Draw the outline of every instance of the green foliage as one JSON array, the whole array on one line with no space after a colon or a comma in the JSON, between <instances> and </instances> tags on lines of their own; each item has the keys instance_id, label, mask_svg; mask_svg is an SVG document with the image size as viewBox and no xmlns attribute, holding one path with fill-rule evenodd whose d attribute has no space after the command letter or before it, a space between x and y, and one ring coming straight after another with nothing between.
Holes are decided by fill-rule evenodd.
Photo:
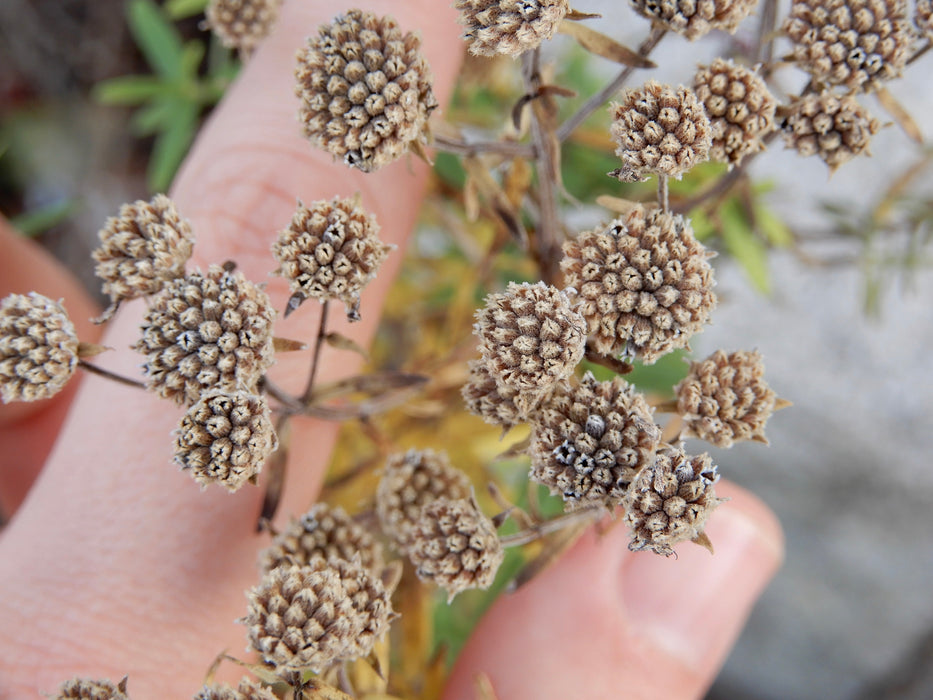
<instances>
[{"instance_id":1,"label":"green foliage","mask_svg":"<svg viewBox=\"0 0 933 700\"><path fill-rule=\"evenodd\" d=\"M28 237L37 237L54 226L66 220L74 211L77 206L77 199L68 199L61 201L56 201L40 207L30 210L12 218L10 222L14 229Z\"/></svg>"}]
</instances>

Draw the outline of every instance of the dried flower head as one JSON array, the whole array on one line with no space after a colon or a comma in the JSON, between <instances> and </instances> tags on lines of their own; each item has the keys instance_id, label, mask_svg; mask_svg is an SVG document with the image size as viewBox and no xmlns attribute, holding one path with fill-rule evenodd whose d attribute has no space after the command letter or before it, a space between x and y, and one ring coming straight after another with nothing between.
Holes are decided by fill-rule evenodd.
<instances>
[{"instance_id":1,"label":"dried flower head","mask_svg":"<svg viewBox=\"0 0 933 700\"><path fill-rule=\"evenodd\" d=\"M300 99L299 117L306 135L317 146L344 160L346 164L366 172L374 171L402 156L412 144L425 142L428 116L438 105L431 86L432 79L430 70L420 51L420 39L412 33L402 33L394 19L355 9L339 16L331 23L320 27L316 37L311 37L298 57L296 93Z\"/></svg>"},{"instance_id":2,"label":"dried flower head","mask_svg":"<svg viewBox=\"0 0 933 700\"><path fill-rule=\"evenodd\" d=\"M504 557L504 552L492 521L482 513L472 499L450 499L442 498L425 506L415 527L409 556L420 580L433 582L448 592L448 602L464 590L472 588L485 589L492 584Z\"/></svg>"},{"instance_id":3,"label":"dried flower head","mask_svg":"<svg viewBox=\"0 0 933 700\"><path fill-rule=\"evenodd\" d=\"M459 22L466 27L465 36L471 54L485 56L500 54L516 56L537 47L544 41L551 38L569 10L568 0L456 0L455 6L460 12Z\"/></svg>"},{"instance_id":4,"label":"dried flower head","mask_svg":"<svg viewBox=\"0 0 933 700\"><path fill-rule=\"evenodd\" d=\"M374 216L368 213L353 199L335 199L331 201L315 201L308 208L300 202L288 228L281 232L272 249L274 256L280 265L276 273L288 279L295 299L299 301L311 297L324 301L337 298L345 303L351 319L358 319L359 294L361 289L373 279L387 254L394 247L382 243L378 237L379 227Z\"/></svg>"},{"instance_id":5,"label":"dried flower head","mask_svg":"<svg viewBox=\"0 0 933 700\"><path fill-rule=\"evenodd\" d=\"M851 90L872 90L880 87L880 82L900 76L909 56L913 38L907 16L907 0L794 0L788 17L784 24L784 31L794 44L792 57L819 82L842 86Z\"/></svg>"},{"instance_id":6,"label":"dried flower head","mask_svg":"<svg viewBox=\"0 0 933 700\"><path fill-rule=\"evenodd\" d=\"M626 490L638 472L653 462L661 436L660 429L654 424L652 411L644 397L620 377L601 383L588 372L577 385L561 387L544 403L534 417L529 452L532 458L531 479L549 487L552 493L561 495L569 509L600 503L610 508L620 504Z\"/></svg>"},{"instance_id":7,"label":"dried flower head","mask_svg":"<svg viewBox=\"0 0 933 700\"><path fill-rule=\"evenodd\" d=\"M176 438L175 461L203 487L215 483L234 493L247 481L254 483L268 457L277 449L278 443L267 402L264 397L243 391L230 392L211 388L184 414Z\"/></svg>"},{"instance_id":8,"label":"dried flower head","mask_svg":"<svg viewBox=\"0 0 933 700\"><path fill-rule=\"evenodd\" d=\"M688 457L681 448L667 447L658 451L656 462L639 473L631 485L624 501L626 522L633 534L628 548L634 551L647 549L666 556L673 554L673 545L700 537L709 515L721 501L715 496L714 485L718 479L717 469L707 454Z\"/></svg>"},{"instance_id":9,"label":"dried flower head","mask_svg":"<svg viewBox=\"0 0 933 700\"><path fill-rule=\"evenodd\" d=\"M74 327L61 303L34 292L27 295L11 294L0 303L0 397L4 403L19 401L33 401L48 398L60 391L71 377L77 367L79 342Z\"/></svg>"},{"instance_id":10,"label":"dried flower head","mask_svg":"<svg viewBox=\"0 0 933 700\"><path fill-rule=\"evenodd\" d=\"M711 141L710 122L703 105L692 90L682 85L675 87L649 80L643 87L624 90L620 96L621 102L609 105L613 122L610 128L611 137L618 146L615 152L623 161L623 167L615 174L624 181L636 181L652 174L662 174L679 179L688 170L708 158Z\"/></svg>"},{"instance_id":11,"label":"dried flower head","mask_svg":"<svg viewBox=\"0 0 933 700\"><path fill-rule=\"evenodd\" d=\"M731 33L735 32L740 22L754 10L758 0L630 0L631 4L638 13L647 18L658 21L666 27L683 35L691 41L704 35L713 29L718 29Z\"/></svg>"},{"instance_id":12,"label":"dried flower head","mask_svg":"<svg viewBox=\"0 0 933 700\"><path fill-rule=\"evenodd\" d=\"M508 429L524 421L524 414L515 401L518 391L499 384L489 369L485 361L478 359L469 362L469 377L461 392L468 410L488 423Z\"/></svg>"},{"instance_id":13,"label":"dried flower head","mask_svg":"<svg viewBox=\"0 0 933 700\"><path fill-rule=\"evenodd\" d=\"M270 34L277 20L282 0L210 0L205 10L206 25L220 40L223 46L238 50L242 57L248 57L262 40Z\"/></svg>"},{"instance_id":14,"label":"dried flower head","mask_svg":"<svg viewBox=\"0 0 933 700\"><path fill-rule=\"evenodd\" d=\"M254 391L261 374L273 363L272 326L275 313L265 292L237 272L230 272L219 266L211 266L206 273L196 271L186 277L172 280L155 299L144 320L141 338L133 348L148 357L144 367L147 378L147 387L164 398L191 405L208 389L243 390Z\"/></svg>"},{"instance_id":15,"label":"dried flower head","mask_svg":"<svg viewBox=\"0 0 933 700\"><path fill-rule=\"evenodd\" d=\"M519 393L513 399L525 413L560 382L571 375L585 353L586 323L565 291L540 282L535 284L510 282L505 292L488 295L485 307L477 311L474 332L480 338L479 348L486 366L499 385Z\"/></svg>"},{"instance_id":16,"label":"dried flower head","mask_svg":"<svg viewBox=\"0 0 933 700\"><path fill-rule=\"evenodd\" d=\"M67 681L60 687L56 695L52 696L51 700L127 700L126 690L127 678L122 679L118 685L106 680L96 680L75 678Z\"/></svg>"},{"instance_id":17,"label":"dried flower head","mask_svg":"<svg viewBox=\"0 0 933 700\"><path fill-rule=\"evenodd\" d=\"M326 560L337 558L351 561L358 556L362 566L376 574L380 573L384 566L381 547L369 532L356 522L340 507L321 502L312 506L310 510L297 520L293 520L287 528L275 536L271 545L260 554L260 567L265 572L284 564L306 565L319 558Z\"/></svg>"},{"instance_id":18,"label":"dried flower head","mask_svg":"<svg viewBox=\"0 0 933 700\"><path fill-rule=\"evenodd\" d=\"M107 320L122 301L158 293L169 280L183 276L185 264L191 255L194 239L189 222L181 217L173 201L164 194L156 194L150 202L141 200L121 206L118 216L108 218L104 227L99 232L100 245L91 255L96 262L95 273L103 282L103 293L111 298L111 306L100 319Z\"/></svg>"},{"instance_id":19,"label":"dried flower head","mask_svg":"<svg viewBox=\"0 0 933 700\"><path fill-rule=\"evenodd\" d=\"M784 128L785 145L795 148L802 156L819 156L829 167L831 172L852 158L859 155L869 155L869 145L871 138L881 128L881 123L875 119L851 96L839 97L827 91L818 95L810 94L796 99L788 106Z\"/></svg>"},{"instance_id":20,"label":"dried flower head","mask_svg":"<svg viewBox=\"0 0 933 700\"><path fill-rule=\"evenodd\" d=\"M917 0L915 10L914 23L919 33L929 39L933 38L933 1L929 0Z\"/></svg>"},{"instance_id":21,"label":"dried flower head","mask_svg":"<svg viewBox=\"0 0 933 700\"><path fill-rule=\"evenodd\" d=\"M702 329L716 303L712 270L708 261L709 253L694 237L688 221L679 216L637 206L626 216L594 230L584 232L564 245L564 258L561 262L565 283L577 288L580 300L579 308L587 321L594 349L606 355L633 354L649 364L674 349L686 346L691 336Z\"/></svg>"},{"instance_id":22,"label":"dried flower head","mask_svg":"<svg viewBox=\"0 0 933 700\"><path fill-rule=\"evenodd\" d=\"M212 684L204 686L195 696L193 700L277 700L275 693L270 689L259 684L251 682L248 678L243 678L236 689L220 684Z\"/></svg>"},{"instance_id":23,"label":"dried flower head","mask_svg":"<svg viewBox=\"0 0 933 700\"><path fill-rule=\"evenodd\" d=\"M376 509L383 532L392 538L399 550L404 553L410 544L415 525L420 517L421 511L426 505L440 498L457 499L469 497L471 490L469 478L462 472L451 465L446 453L413 449L403 453L397 453L388 458L376 494Z\"/></svg>"},{"instance_id":24,"label":"dried flower head","mask_svg":"<svg viewBox=\"0 0 933 700\"><path fill-rule=\"evenodd\" d=\"M763 136L775 128L774 118L776 103L763 80L753 70L722 59L716 59L710 66L700 66L694 78L694 91L704 106L710 119L711 144L709 157L713 160L738 165L746 156L764 150Z\"/></svg>"},{"instance_id":25,"label":"dried flower head","mask_svg":"<svg viewBox=\"0 0 933 700\"><path fill-rule=\"evenodd\" d=\"M351 604L359 629L349 649L349 657L354 658L369 656L376 642L388 629L392 620L396 616L391 606L391 594L378 574L362 566L359 558L355 557L352 561L338 558L324 562L319 558L311 565L320 568L329 568L338 572Z\"/></svg>"}]
</instances>

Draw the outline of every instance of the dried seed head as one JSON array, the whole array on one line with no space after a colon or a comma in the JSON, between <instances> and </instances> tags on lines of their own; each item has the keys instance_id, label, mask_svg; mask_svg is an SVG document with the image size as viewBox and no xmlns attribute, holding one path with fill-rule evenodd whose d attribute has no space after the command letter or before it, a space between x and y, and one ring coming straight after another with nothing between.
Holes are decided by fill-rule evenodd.
<instances>
[{"instance_id":1,"label":"dried seed head","mask_svg":"<svg viewBox=\"0 0 933 700\"><path fill-rule=\"evenodd\" d=\"M176 436L175 461L204 488L213 482L234 493L247 481L254 482L268 457L277 449L278 443L267 402L262 396L241 391L229 392L217 389L209 389L185 413Z\"/></svg>"},{"instance_id":2,"label":"dried seed head","mask_svg":"<svg viewBox=\"0 0 933 700\"><path fill-rule=\"evenodd\" d=\"M647 18L658 21L666 27L683 35L691 41L704 35L714 28L731 33L735 32L740 22L754 10L758 0L630 0L631 4L638 13Z\"/></svg>"},{"instance_id":3,"label":"dried seed head","mask_svg":"<svg viewBox=\"0 0 933 700\"><path fill-rule=\"evenodd\" d=\"M277 696L271 689L252 682L248 678L243 678L236 689L225 685L217 684L206 685L195 695L193 700L277 700Z\"/></svg>"},{"instance_id":4,"label":"dried seed head","mask_svg":"<svg viewBox=\"0 0 933 700\"><path fill-rule=\"evenodd\" d=\"M154 300L144 320L141 338L133 348L147 356L144 368L148 378L147 387L164 398L190 405L198 401L202 393L209 389L241 390L254 391L259 378L273 362L272 327L275 313L265 292L236 272L229 272L219 266L211 266L205 274L196 271L186 277L172 280Z\"/></svg>"},{"instance_id":5,"label":"dried seed head","mask_svg":"<svg viewBox=\"0 0 933 700\"><path fill-rule=\"evenodd\" d=\"M659 451L655 463L642 471L631 485L624 501L626 524L633 530L629 549L636 551L647 549L666 556L673 554L673 545L699 537L710 514L721 501L715 496L714 485L718 479L717 469L707 454L688 457L681 448L667 447Z\"/></svg>"},{"instance_id":6,"label":"dried seed head","mask_svg":"<svg viewBox=\"0 0 933 700\"><path fill-rule=\"evenodd\" d=\"M62 304L31 291L28 295L10 294L0 304L0 397L4 403L45 399L52 396L61 390L74 373L78 359L77 353L79 344L75 329Z\"/></svg>"},{"instance_id":7,"label":"dried seed head","mask_svg":"<svg viewBox=\"0 0 933 700\"><path fill-rule=\"evenodd\" d=\"M499 385L506 389L518 392L512 400L525 412L571 374L583 357L586 340L586 322L574 307L570 297L565 291L540 282L535 284L510 282L505 293L492 294L487 297L485 307L477 311L474 331L480 340L479 347L488 370Z\"/></svg>"},{"instance_id":8,"label":"dried seed head","mask_svg":"<svg viewBox=\"0 0 933 700\"><path fill-rule=\"evenodd\" d=\"M298 57L296 92L301 102L299 117L306 135L317 146L344 160L346 164L366 172L374 171L402 156L413 142L426 142L427 119L437 104L431 87L432 77L428 66L420 51L420 39L411 33L403 34L393 19L354 9L339 16L331 23L320 27L316 37L311 37Z\"/></svg>"},{"instance_id":9,"label":"dried seed head","mask_svg":"<svg viewBox=\"0 0 933 700\"><path fill-rule=\"evenodd\" d=\"M305 298L312 297L322 301L338 299L344 302L352 319L359 304L359 291L374 278L381 264L392 247L381 242L378 237L379 227L374 216L366 212L352 199L336 199L317 201L306 207L300 201L288 229L281 231L272 251L280 266L276 273L288 279L293 293Z\"/></svg>"},{"instance_id":10,"label":"dried seed head","mask_svg":"<svg viewBox=\"0 0 933 700\"><path fill-rule=\"evenodd\" d=\"M451 465L446 453L412 449L407 452L391 455L388 459L376 492L376 508L382 529L393 540L400 551L405 552L410 545L413 532L422 510L426 505L440 498L456 499L469 497L471 488L469 478L462 472Z\"/></svg>"},{"instance_id":11,"label":"dried seed head","mask_svg":"<svg viewBox=\"0 0 933 700\"><path fill-rule=\"evenodd\" d=\"M865 91L877 89L883 81L900 76L909 56L913 39L907 15L907 0L794 0L789 15L784 24L784 31L794 43L792 57L819 82Z\"/></svg>"},{"instance_id":12,"label":"dried seed head","mask_svg":"<svg viewBox=\"0 0 933 700\"><path fill-rule=\"evenodd\" d=\"M620 377L600 383L588 372L577 385L559 388L541 407L534 417L529 451L532 458L531 479L545 485L554 493L562 496L568 509L597 504L612 508L620 503L629 485L639 471L653 462L661 436L660 429L653 423L653 412L642 395Z\"/></svg>"},{"instance_id":13,"label":"dried seed head","mask_svg":"<svg viewBox=\"0 0 933 700\"><path fill-rule=\"evenodd\" d=\"M271 546L260 554L260 568L265 572L284 564L306 565L318 558L326 560L338 558L350 561L358 557L363 567L378 575L384 567L381 547L367 531L350 517L342 508L321 502L316 504L299 519L292 521L287 528L275 536Z\"/></svg>"},{"instance_id":14,"label":"dried seed head","mask_svg":"<svg viewBox=\"0 0 933 700\"><path fill-rule=\"evenodd\" d=\"M685 420L685 436L697 437L725 449L740 440L754 440L768 444L764 432L765 425L775 409L776 395L764 380L764 366L760 353L740 351L728 354L719 349L703 361L692 363L687 377L675 388L678 404L678 412Z\"/></svg>"},{"instance_id":15,"label":"dried seed head","mask_svg":"<svg viewBox=\"0 0 933 700\"><path fill-rule=\"evenodd\" d=\"M920 33L928 39L933 39L933 1L929 0L917 0L916 5L914 19L915 26Z\"/></svg>"},{"instance_id":16,"label":"dried seed head","mask_svg":"<svg viewBox=\"0 0 933 700\"><path fill-rule=\"evenodd\" d=\"M126 689L126 679L122 680L118 685L106 680L75 679L64 682L56 695L52 696L51 700L127 700Z\"/></svg>"},{"instance_id":17,"label":"dried seed head","mask_svg":"<svg viewBox=\"0 0 933 700\"><path fill-rule=\"evenodd\" d=\"M829 167L831 172L852 158L861 154L869 155L869 144L871 137L881 128L881 123L875 119L851 96L839 97L827 92L817 95L811 94L795 99L788 107L784 130L785 143L789 147L793 147L803 156L819 156Z\"/></svg>"},{"instance_id":18,"label":"dried seed head","mask_svg":"<svg viewBox=\"0 0 933 700\"><path fill-rule=\"evenodd\" d=\"M519 391L498 384L486 364L481 358L468 363L470 371L468 381L462 388L462 394L468 410L472 413L483 418L487 423L508 429L524 421L524 414L514 401Z\"/></svg>"},{"instance_id":19,"label":"dried seed head","mask_svg":"<svg viewBox=\"0 0 933 700\"><path fill-rule=\"evenodd\" d=\"M241 57L248 57L263 39L270 34L277 20L282 0L210 0L205 11L206 25L220 40L223 46L239 50Z\"/></svg>"},{"instance_id":20,"label":"dried seed head","mask_svg":"<svg viewBox=\"0 0 933 700\"><path fill-rule=\"evenodd\" d=\"M716 303L712 270L708 261L709 253L694 237L688 221L679 216L637 206L626 216L594 230L581 233L577 238L564 244L564 258L561 263L566 284L577 288L580 300L579 309L586 319L594 348L605 355L634 354L648 364L674 349L686 346L691 336L702 329Z\"/></svg>"},{"instance_id":21,"label":"dried seed head","mask_svg":"<svg viewBox=\"0 0 933 700\"><path fill-rule=\"evenodd\" d=\"M620 96L621 102L609 105L613 122L610 128L611 137L618 146L615 152L624 161L618 175L624 181L634 181L652 174L662 174L679 179L689 169L708 158L711 141L710 122L703 105L692 90L682 85L675 88L649 80L643 87L624 90Z\"/></svg>"},{"instance_id":22,"label":"dried seed head","mask_svg":"<svg viewBox=\"0 0 933 700\"><path fill-rule=\"evenodd\" d=\"M694 79L694 90L705 108L710 119L712 140L709 158L735 166L739 164L744 158L765 148L762 137L775 128L774 118L776 103L763 80L752 70L723 59L716 59L711 65L699 67Z\"/></svg>"},{"instance_id":23,"label":"dried seed head","mask_svg":"<svg viewBox=\"0 0 933 700\"><path fill-rule=\"evenodd\" d=\"M240 622L246 625L250 649L259 652L267 662L277 667L279 671L310 670L318 672L336 661L368 654L375 639L384 632L392 615L388 594L379 579L366 571L358 562L349 562L336 559L326 562L318 558L309 566L281 566L265 574L260 584L249 593L249 612Z\"/></svg>"},{"instance_id":24,"label":"dried seed head","mask_svg":"<svg viewBox=\"0 0 933 700\"><path fill-rule=\"evenodd\" d=\"M99 233L100 245L91 255L96 262L95 273L103 282L103 293L110 297L112 305L102 318L106 321L121 301L154 294L161 290L167 281L183 275L185 263L191 255L194 239L189 222L181 217L173 201L163 194L158 194L149 202L141 200L121 206L118 216L109 218Z\"/></svg>"},{"instance_id":25,"label":"dried seed head","mask_svg":"<svg viewBox=\"0 0 933 700\"><path fill-rule=\"evenodd\" d=\"M481 512L472 500L442 498L425 506L415 527L409 555L420 580L433 582L447 591L450 600L462 591L470 588L487 589L492 583L504 557L504 552L492 521Z\"/></svg>"},{"instance_id":26,"label":"dried seed head","mask_svg":"<svg viewBox=\"0 0 933 700\"><path fill-rule=\"evenodd\" d=\"M460 12L459 22L466 27L465 36L471 54L486 56L501 54L516 56L537 47L544 41L551 38L569 10L568 0L457 0L454 5Z\"/></svg>"}]
</instances>

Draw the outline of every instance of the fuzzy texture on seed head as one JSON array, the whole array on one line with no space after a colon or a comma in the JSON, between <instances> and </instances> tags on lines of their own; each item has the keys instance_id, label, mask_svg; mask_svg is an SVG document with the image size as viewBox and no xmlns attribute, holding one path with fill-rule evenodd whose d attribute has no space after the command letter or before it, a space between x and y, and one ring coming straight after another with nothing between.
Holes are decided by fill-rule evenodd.
<instances>
[{"instance_id":1,"label":"fuzzy texture on seed head","mask_svg":"<svg viewBox=\"0 0 933 700\"><path fill-rule=\"evenodd\" d=\"M459 22L466 27L465 35L471 54L486 56L500 54L516 56L537 47L544 41L551 38L569 10L568 0L456 0L455 8L460 11Z\"/></svg>"},{"instance_id":2,"label":"fuzzy texture on seed head","mask_svg":"<svg viewBox=\"0 0 933 700\"><path fill-rule=\"evenodd\" d=\"M851 96L839 97L827 91L818 95L811 94L796 99L788 106L784 130L785 144L804 156L819 156L833 172L841 165L859 155L870 155L869 146L871 138L881 127L881 123L875 119Z\"/></svg>"},{"instance_id":3,"label":"fuzzy texture on seed head","mask_svg":"<svg viewBox=\"0 0 933 700\"><path fill-rule=\"evenodd\" d=\"M51 697L51 700L128 700L126 693L126 678L118 684L105 680L80 679L76 678L67 681L60 687L57 694Z\"/></svg>"},{"instance_id":4,"label":"fuzzy texture on seed head","mask_svg":"<svg viewBox=\"0 0 933 700\"><path fill-rule=\"evenodd\" d=\"M461 392L468 410L488 423L508 429L524 421L524 414L515 401L518 391L499 384L483 359L477 359L469 362L469 377Z\"/></svg>"},{"instance_id":5,"label":"fuzzy texture on seed head","mask_svg":"<svg viewBox=\"0 0 933 700\"><path fill-rule=\"evenodd\" d=\"M205 10L206 25L220 40L224 47L237 49L242 57L248 57L262 40L270 34L277 20L282 0L210 0Z\"/></svg>"},{"instance_id":6,"label":"fuzzy texture on seed head","mask_svg":"<svg viewBox=\"0 0 933 700\"><path fill-rule=\"evenodd\" d=\"M630 3L638 13L645 17L659 22L666 27L683 35L691 41L704 35L714 28L731 33L735 32L740 22L752 12L757 4L757 0L630 0Z\"/></svg>"}]
</instances>

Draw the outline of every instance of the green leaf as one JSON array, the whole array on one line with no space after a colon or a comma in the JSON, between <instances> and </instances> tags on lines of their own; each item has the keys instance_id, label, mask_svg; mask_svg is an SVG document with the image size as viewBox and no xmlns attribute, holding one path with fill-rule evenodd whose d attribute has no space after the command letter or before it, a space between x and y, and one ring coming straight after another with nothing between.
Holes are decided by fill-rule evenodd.
<instances>
[{"instance_id":1,"label":"green leaf","mask_svg":"<svg viewBox=\"0 0 933 700\"><path fill-rule=\"evenodd\" d=\"M204 42L200 40L194 39L187 42L183 47L182 60L182 71L185 76L196 78L201 62L204 57L206 50Z\"/></svg>"},{"instance_id":2,"label":"green leaf","mask_svg":"<svg viewBox=\"0 0 933 700\"><path fill-rule=\"evenodd\" d=\"M792 247L794 240L793 234L788 226L769 208L764 205L760 204L755 207L755 218L758 231L774 246L783 248Z\"/></svg>"},{"instance_id":3,"label":"green leaf","mask_svg":"<svg viewBox=\"0 0 933 700\"><path fill-rule=\"evenodd\" d=\"M769 294L771 289L770 275L767 262L767 250L763 243L755 236L738 201L733 198L720 209L722 227L721 234L726 247L730 254L742 267L752 284L762 293Z\"/></svg>"},{"instance_id":4,"label":"green leaf","mask_svg":"<svg viewBox=\"0 0 933 700\"><path fill-rule=\"evenodd\" d=\"M139 48L152 68L159 74L167 78L180 79L183 75L183 57L182 40L176 28L172 25L159 6L150 0L130 0L127 8L129 28Z\"/></svg>"},{"instance_id":5,"label":"green leaf","mask_svg":"<svg viewBox=\"0 0 933 700\"><path fill-rule=\"evenodd\" d=\"M198 123L199 107L195 104L179 100L171 114L171 121L167 124L165 129L156 139L147 171L147 181L151 192L163 192L167 190L177 170L188 151L197 130Z\"/></svg>"},{"instance_id":6,"label":"green leaf","mask_svg":"<svg viewBox=\"0 0 933 700\"><path fill-rule=\"evenodd\" d=\"M95 85L92 92L92 97L97 101L106 105L131 105L143 103L155 97L162 96L171 93L174 88L156 76L148 75L128 75L103 81Z\"/></svg>"},{"instance_id":7,"label":"green leaf","mask_svg":"<svg viewBox=\"0 0 933 700\"><path fill-rule=\"evenodd\" d=\"M27 237L34 237L43 233L64 220L76 209L77 199L60 200L23 213L11 219L12 226Z\"/></svg>"},{"instance_id":8,"label":"green leaf","mask_svg":"<svg viewBox=\"0 0 933 700\"><path fill-rule=\"evenodd\" d=\"M208 0L167 0L164 6L165 14L171 19L175 21L188 18L203 13L208 3Z\"/></svg>"},{"instance_id":9,"label":"green leaf","mask_svg":"<svg viewBox=\"0 0 933 700\"><path fill-rule=\"evenodd\" d=\"M136 136L148 136L163 130L172 119L172 115L178 104L178 97L176 96L156 100L136 111L132 116L129 123L130 129Z\"/></svg>"}]
</instances>

